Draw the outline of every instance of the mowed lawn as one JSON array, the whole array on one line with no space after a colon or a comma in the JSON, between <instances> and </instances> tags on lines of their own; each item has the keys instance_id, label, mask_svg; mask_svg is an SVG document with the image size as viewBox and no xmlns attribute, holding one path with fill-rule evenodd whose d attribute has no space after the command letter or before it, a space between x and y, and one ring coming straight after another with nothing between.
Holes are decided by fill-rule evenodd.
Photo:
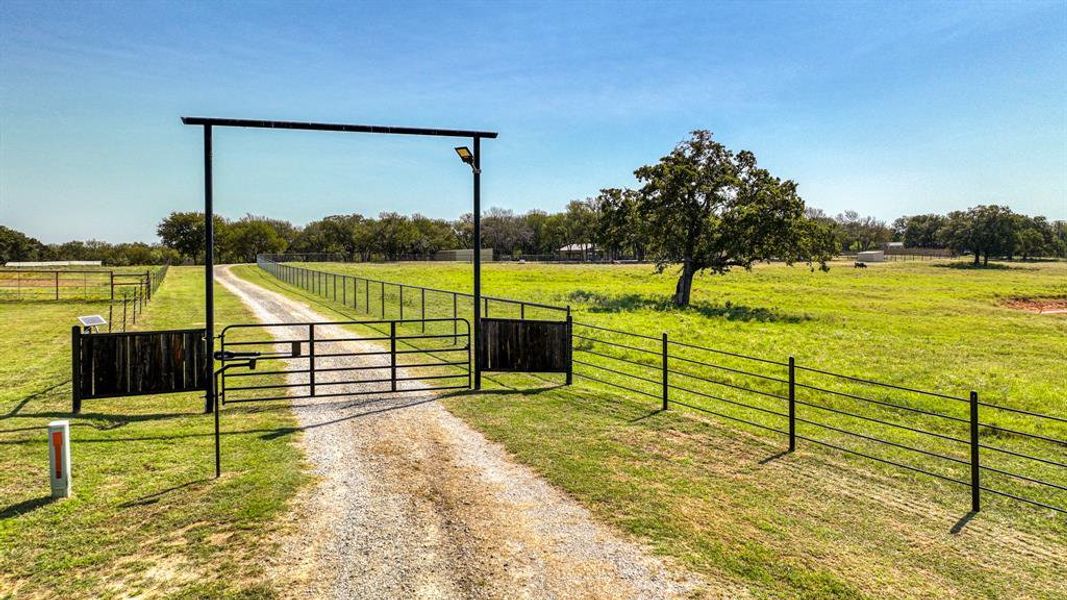
<instances>
[{"instance_id":1,"label":"mowed lawn","mask_svg":"<svg viewBox=\"0 0 1067 600\"><path fill-rule=\"evenodd\" d=\"M70 329L77 315L106 313L106 305L59 302L0 303L0 526L0 596L21 598L174 596L179 597L274 596L263 577L265 560L272 552L271 533L279 527L287 505L305 480L290 413L282 404L260 406L258 411L227 409L223 417L223 478L214 480L213 420L203 413L203 394L182 394L85 401L80 416L71 416ZM137 327L144 330L203 326L202 269L173 267ZM52 502L49 497L46 424L55 419L71 420L73 498ZM217 287L216 306L219 323L251 322L255 319L234 297Z\"/></svg>"},{"instance_id":2,"label":"mowed lawn","mask_svg":"<svg viewBox=\"0 0 1067 600\"><path fill-rule=\"evenodd\" d=\"M577 386L559 387L561 377L487 374L485 393L455 395L444 402L453 411L587 505L598 516L712 578L735 582L759 597L790 598L1065 597L1062 565L1067 559L1067 522L1063 515L984 494L984 512L970 517L967 488L800 441L798 453L785 456L783 438L685 409L659 412L656 400L576 378ZM828 274L775 265L697 281L694 308L680 312L666 305L674 277L654 275L648 266L487 265L484 274L486 294L572 306L577 321L654 334L666 330L672 338L779 360L794 354L800 364L963 396L974 388L988 401L1060 415L1065 413L1067 317L1018 312L1000 304L1009 296L1054 297L1067 295L1067 264L1043 263L975 271L923 263L904 263L853 270L840 263ZM445 289L469 290L470 265L404 263L389 265L315 265L324 270ZM237 267L240 276L346 317L369 318L360 311L286 285L254 266ZM1063 427L1009 417L995 422L1063 438ZM1006 446L1028 440L985 432L982 441ZM428 316L451 314L451 301L430 299ZM1042 454L1062 463L1067 456L1061 445L1044 445ZM419 316L419 293L407 291L407 317ZM1048 467L1041 475L1063 484L1063 469ZM1054 489L1041 500L1063 499ZM506 309L491 304L491 313L503 315ZM995 486L1013 485L1004 477Z\"/></svg>"}]
</instances>

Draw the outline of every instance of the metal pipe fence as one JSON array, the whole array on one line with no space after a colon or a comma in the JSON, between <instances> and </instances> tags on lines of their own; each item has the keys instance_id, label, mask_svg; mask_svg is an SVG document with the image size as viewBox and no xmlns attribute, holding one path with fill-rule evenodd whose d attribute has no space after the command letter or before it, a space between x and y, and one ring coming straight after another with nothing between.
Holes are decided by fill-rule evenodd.
<instances>
[{"instance_id":1,"label":"metal pipe fence","mask_svg":"<svg viewBox=\"0 0 1067 600\"><path fill-rule=\"evenodd\" d=\"M257 261L258 266L283 282L377 318L422 319L433 317L459 318L473 308L473 295L468 293L412 285L316 270L305 267L279 263L261 255ZM565 319L571 308L540 303L487 296L482 295L482 317L507 317L525 319L544 318Z\"/></svg>"},{"instance_id":2,"label":"metal pipe fence","mask_svg":"<svg viewBox=\"0 0 1067 600\"><path fill-rule=\"evenodd\" d=\"M656 400L662 411L676 405L787 438L788 450L794 452L799 441L835 450L970 489L972 511L980 510L983 495L991 494L1067 514L1067 418L983 402L976 390L966 395L951 395L844 375L799 364L794 357L772 360L671 340L667 332L655 337L574 321L574 375L604 386Z\"/></svg>"}]
</instances>

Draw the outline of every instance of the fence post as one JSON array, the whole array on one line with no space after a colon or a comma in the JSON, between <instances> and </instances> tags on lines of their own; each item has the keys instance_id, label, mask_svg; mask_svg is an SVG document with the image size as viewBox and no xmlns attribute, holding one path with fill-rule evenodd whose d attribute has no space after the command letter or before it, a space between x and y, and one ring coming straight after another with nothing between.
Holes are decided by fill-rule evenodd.
<instances>
[{"instance_id":1,"label":"fence post","mask_svg":"<svg viewBox=\"0 0 1067 600\"><path fill-rule=\"evenodd\" d=\"M404 320L404 285L399 285L399 316L400 320Z\"/></svg>"},{"instance_id":2,"label":"fence post","mask_svg":"<svg viewBox=\"0 0 1067 600\"><path fill-rule=\"evenodd\" d=\"M80 375L80 344L81 330L79 326L73 326L72 329L72 393L72 412L79 415L81 407L81 398L80 391L81 386Z\"/></svg>"},{"instance_id":3,"label":"fence post","mask_svg":"<svg viewBox=\"0 0 1067 600\"><path fill-rule=\"evenodd\" d=\"M390 321L390 373L391 391L397 391L396 373L397 369L396 362L396 321Z\"/></svg>"},{"instance_id":4,"label":"fence post","mask_svg":"<svg viewBox=\"0 0 1067 600\"><path fill-rule=\"evenodd\" d=\"M453 301L453 340L452 345L456 345L458 342L458 336L457 338L458 330L458 295L454 292L452 293Z\"/></svg>"},{"instance_id":5,"label":"fence post","mask_svg":"<svg viewBox=\"0 0 1067 600\"><path fill-rule=\"evenodd\" d=\"M110 299L113 303L115 296L114 277L114 272L109 270L110 280Z\"/></svg>"},{"instance_id":6,"label":"fence post","mask_svg":"<svg viewBox=\"0 0 1067 600\"><path fill-rule=\"evenodd\" d=\"M384 319L385 317L385 286L384 282L380 282L381 301L380 302L381 318Z\"/></svg>"},{"instance_id":7,"label":"fence post","mask_svg":"<svg viewBox=\"0 0 1067 600\"><path fill-rule=\"evenodd\" d=\"M309 379L310 395L315 397L315 348L314 323L309 324Z\"/></svg>"},{"instance_id":8,"label":"fence post","mask_svg":"<svg viewBox=\"0 0 1067 600\"><path fill-rule=\"evenodd\" d=\"M127 304L128 298L123 297L123 332L125 332L127 325Z\"/></svg>"},{"instance_id":9,"label":"fence post","mask_svg":"<svg viewBox=\"0 0 1067 600\"><path fill-rule=\"evenodd\" d=\"M151 298L151 284L152 286L151 277L151 272L148 270L146 270L145 275L146 288L147 298L149 301Z\"/></svg>"},{"instance_id":10,"label":"fence post","mask_svg":"<svg viewBox=\"0 0 1067 600\"><path fill-rule=\"evenodd\" d=\"M971 496L972 512L978 512L980 509L980 457L979 434L979 405L978 394L975 390L970 392L970 455L971 477Z\"/></svg>"},{"instance_id":11,"label":"fence post","mask_svg":"<svg viewBox=\"0 0 1067 600\"><path fill-rule=\"evenodd\" d=\"M668 357L668 333L663 331L662 336L662 410L668 410L669 400Z\"/></svg>"},{"instance_id":12,"label":"fence post","mask_svg":"<svg viewBox=\"0 0 1067 600\"><path fill-rule=\"evenodd\" d=\"M342 276L342 305L347 306L347 282L348 276Z\"/></svg>"},{"instance_id":13,"label":"fence post","mask_svg":"<svg viewBox=\"0 0 1067 600\"><path fill-rule=\"evenodd\" d=\"M796 413L795 390L795 358L791 355L788 360L788 385L789 443L789 452L794 452L796 445Z\"/></svg>"},{"instance_id":14,"label":"fence post","mask_svg":"<svg viewBox=\"0 0 1067 600\"><path fill-rule=\"evenodd\" d=\"M420 288L421 292L421 305L422 333L425 333L426 324L425 323L426 314L425 307L425 296L426 288Z\"/></svg>"},{"instance_id":15,"label":"fence post","mask_svg":"<svg viewBox=\"0 0 1067 600\"><path fill-rule=\"evenodd\" d=\"M568 308L568 312L566 318L567 359L566 362L567 366L565 384L567 385L571 385L573 381L573 339L572 335L573 321Z\"/></svg>"},{"instance_id":16,"label":"fence post","mask_svg":"<svg viewBox=\"0 0 1067 600\"><path fill-rule=\"evenodd\" d=\"M59 281L59 272L58 269L55 273L55 300L60 300Z\"/></svg>"}]
</instances>

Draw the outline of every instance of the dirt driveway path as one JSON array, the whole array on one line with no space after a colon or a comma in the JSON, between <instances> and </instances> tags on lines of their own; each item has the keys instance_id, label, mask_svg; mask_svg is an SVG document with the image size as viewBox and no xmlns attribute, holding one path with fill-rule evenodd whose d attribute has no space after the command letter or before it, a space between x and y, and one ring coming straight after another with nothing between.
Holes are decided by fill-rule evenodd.
<instances>
[{"instance_id":1,"label":"dirt driveway path","mask_svg":"<svg viewBox=\"0 0 1067 600\"><path fill-rule=\"evenodd\" d=\"M711 594L701 581L600 524L585 509L537 476L435 402L431 392L408 394L293 401L293 408L302 428L305 451L321 479L300 503L297 531L283 539L283 554L270 568L278 589L294 597L390 598L669 598L689 595L743 597L739 590ZM245 302L262 322L329 321L305 305L236 277L225 267L216 272L219 282ZM339 328L315 328L322 338L352 337ZM273 335L282 337L296 333L280 327ZM360 342L336 342L351 348Z\"/></svg>"}]
</instances>

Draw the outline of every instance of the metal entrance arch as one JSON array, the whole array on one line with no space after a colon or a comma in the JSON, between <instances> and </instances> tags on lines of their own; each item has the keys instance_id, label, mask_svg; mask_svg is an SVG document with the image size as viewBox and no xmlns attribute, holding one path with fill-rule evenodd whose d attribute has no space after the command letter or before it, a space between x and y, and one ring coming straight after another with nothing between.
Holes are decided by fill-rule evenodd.
<instances>
[{"instance_id":1,"label":"metal entrance arch","mask_svg":"<svg viewBox=\"0 0 1067 600\"><path fill-rule=\"evenodd\" d=\"M473 174L473 216L474 236L473 245L476 250L481 248L480 208L481 139L494 139L498 136L497 132L347 124L237 119L202 117L181 117L183 124L203 127L205 247L205 339L209 349L213 349L215 333L213 294L214 279L213 274L214 258L212 149L213 127L226 127L401 135L461 138L471 138L473 145L473 156L460 156L471 165ZM477 347L481 338L481 253L475 250L473 259L474 289L473 347ZM212 373L213 365L209 359L205 375L207 386L205 411L217 410L216 391ZM481 370L477 353L474 357L473 389L481 389Z\"/></svg>"}]
</instances>

